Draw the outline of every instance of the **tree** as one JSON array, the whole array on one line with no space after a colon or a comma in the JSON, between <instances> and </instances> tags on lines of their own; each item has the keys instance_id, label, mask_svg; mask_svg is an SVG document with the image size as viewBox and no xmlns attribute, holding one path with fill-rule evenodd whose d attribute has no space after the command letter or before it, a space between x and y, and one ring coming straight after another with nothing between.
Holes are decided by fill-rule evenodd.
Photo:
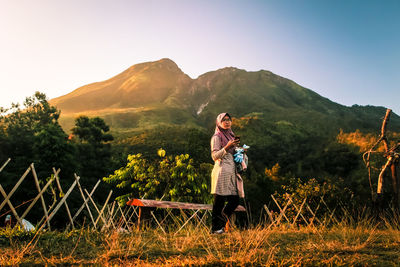
<instances>
[{"instance_id":1,"label":"tree","mask_svg":"<svg viewBox=\"0 0 400 267\"><path fill-rule=\"evenodd\" d=\"M60 111L48 103L45 93L36 92L33 96L25 98L23 110L18 104L12 104L11 108L7 109L1 108L0 121L0 161L2 165L8 157L12 159L5 169L0 174L0 179L2 185L8 193L15 184L17 180L25 171L31 163L35 163L35 169L40 182L45 182L47 178L51 176L53 172L52 167L59 168L62 170L62 178L61 182L65 182L65 178L72 180L75 167L75 153L74 146L68 142L68 137L61 127L58 122ZM13 196L14 206L33 198L37 195L37 190L31 176L25 179L24 183L18 189ZM30 214L31 217L35 217L35 209Z\"/></svg>"},{"instance_id":2,"label":"tree","mask_svg":"<svg viewBox=\"0 0 400 267\"><path fill-rule=\"evenodd\" d=\"M106 133L110 130L108 124L107 126L103 119L99 117L89 118L86 116L81 116L75 119L75 126L72 130L72 133L80 139L82 143L88 143L94 145L99 145L105 142L113 140L113 135Z\"/></svg>"},{"instance_id":3,"label":"tree","mask_svg":"<svg viewBox=\"0 0 400 267\"><path fill-rule=\"evenodd\" d=\"M75 125L72 129L73 138L72 139L76 145L78 152L77 159L78 157L79 165L78 172L82 179L81 181L83 185L92 186L100 179L111 172L111 145L107 142L113 140L113 136L108 133L110 129L103 119L99 117L90 118L86 116L81 116L75 119Z\"/></svg>"},{"instance_id":4,"label":"tree","mask_svg":"<svg viewBox=\"0 0 400 267\"><path fill-rule=\"evenodd\" d=\"M68 143L66 134L61 127L58 122L60 111L48 103L45 94L37 92L31 97L27 97L24 103L24 110L17 104L12 104L11 109L3 109L0 118L1 130L0 147L1 151L0 156L2 161L9 157L13 159L13 164L10 164L13 173L20 175L32 161L37 164L36 170L40 179L45 180L52 172L52 167L62 168L64 172L71 172L74 168L73 156L74 152L73 146Z\"/></svg>"},{"instance_id":5,"label":"tree","mask_svg":"<svg viewBox=\"0 0 400 267\"><path fill-rule=\"evenodd\" d=\"M142 157L142 154L129 155L127 165L117 170L113 174L103 178L105 182L116 185L117 188L125 189L125 194L118 197L117 199L121 204L125 204L128 198L138 198L161 199L175 201L182 201L204 203L208 203L210 199L208 182L212 166L211 164L202 164L196 169L192 160L188 154L183 154L175 156L171 155L167 156L165 150L159 148L158 153L159 159L154 161L150 161Z\"/></svg>"}]
</instances>

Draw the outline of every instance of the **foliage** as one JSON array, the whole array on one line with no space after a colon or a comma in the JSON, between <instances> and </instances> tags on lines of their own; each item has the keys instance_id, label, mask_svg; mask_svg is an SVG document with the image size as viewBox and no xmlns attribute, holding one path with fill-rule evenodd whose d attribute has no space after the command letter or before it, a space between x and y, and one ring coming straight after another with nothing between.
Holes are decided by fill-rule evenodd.
<instances>
[{"instance_id":1,"label":"foliage","mask_svg":"<svg viewBox=\"0 0 400 267\"><path fill-rule=\"evenodd\" d=\"M197 128L177 126L159 126L154 128L136 132L133 136L121 140L117 140L112 145L120 145L126 147L131 151L138 151L147 158L152 158L157 157L153 151L161 147L171 154L187 154L191 155L195 158L197 163L204 162L208 162L211 158L209 149L210 135L203 130Z\"/></svg>"},{"instance_id":2,"label":"foliage","mask_svg":"<svg viewBox=\"0 0 400 267\"><path fill-rule=\"evenodd\" d=\"M109 132L110 128L101 117L96 117L90 118L82 115L75 119L75 124L73 128L70 137L71 142L74 144L77 150L77 172L81 178L81 185L88 188L93 186L98 180L112 172L114 167L112 159L112 152L111 145L109 141L113 140L113 136ZM104 196L98 200L102 201L108 193L110 186L101 186L97 191L97 195L101 195Z\"/></svg>"},{"instance_id":3,"label":"foliage","mask_svg":"<svg viewBox=\"0 0 400 267\"><path fill-rule=\"evenodd\" d=\"M265 168L265 174L272 180L276 182L278 182L280 179L279 174L280 168L279 163L276 163L271 169Z\"/></svg>"},{"instance_id":4,"label":"foliage","mask_svg":"<svg viewBox=\"0 0 400 267\"><path fill-rule=\"evenodd\" d=\"M295 218L299 208L302 206L304 200L306 199L306 203L315 213L318 209L318 214L324 214L328 216L330 211L336 209L340 203L344 205L350 204L349 201L352 198L353 194L350 189L340 186L340 181L335 183L329 180L323 181L319 181L314 178L308 179L304 181L298 178L290 178L282 187L280 191L274 193L275 196L279 204L282 208L289 202L295 205L288 205L286 215L290 218ZM310 218L309 219L314 215L309 213ZM306 206L303 210L307 211Z\"/></svg>"},{"instance_id":5,"label":"foliage","mask_svg":"<svg viewBox=\"0 0 400 267\"><path fill-rule=\"evenodd\" d=\"M119 188L126 188L128 193L116 199L124 204L128 198L138 198L161 199L175 201L181 201L207 203L210 199L208 182L210 173L210 165L202 165L198 168L195 167L193 161L188 154L183 154L175 156L167 155L164 149L159 149L157 153L160 159L152 161L145 158L140 154L133 155L129 155L127 165L115 171L112 175L102 178L105 182L114 184Z\"/></svg>"},{"instance_id":6,"label":"foliage","mask_svg":"<svg viewBox=\"0 0 400 267\"><path fill-rule=\"evenodd\" d=\"M101 144L101 143L113 140L113 136L107 133L110 129L103 119L99 117L90 118L82 115L75 119L75 125L72 129L72 133L80 139L82 143L86 142L92 144Z\"/></svg>"},{"instance_id":7,"label":"foliage","mask_svg":"<svg viewBox=\"0 0 400 267\"><path fill-rule=\"evenodd\" d=\"M45 181L50 175L53 167L58 168L62 168L64 173L71 174L75 168L75 163L73 159L75 151L73 146L68 142L67 137L58 122L60 112L54 107L49 104L44 94L37 92L31 97L27 97L24 103L24 110L17 104L13 104L10 109L3 109L0 118L1 129L0 148L0 161L3 162L9 157L12 161L3 172L4 176L2 179L2 185L13 185L12 177L21 175L32 162L36 163L36 170L41 181Z\"/></svg>"}]
</instances>

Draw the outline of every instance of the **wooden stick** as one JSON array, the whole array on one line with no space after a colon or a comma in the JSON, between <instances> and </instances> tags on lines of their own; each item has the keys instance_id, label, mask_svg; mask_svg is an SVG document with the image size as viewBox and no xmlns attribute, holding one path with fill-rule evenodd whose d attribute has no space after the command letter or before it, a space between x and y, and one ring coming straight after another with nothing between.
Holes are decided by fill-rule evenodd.
<instances>
[{"instance_id":1,"label":"wooden stick","mask_svg":"<svg viewBox=\"0 0 400 267\"><path fill-rule=\"evenodd\" d=\"M42 194L46 191L45 190L41 192L39 182L36 171L35 170L34 163L32 163L31 166L32 171L36 187L39 193L39 194L35 199L31 205L25 212L22 217L23 219L36 202L38 200L36 199L39 195L40 196L42 205L46 219L48 219L48 213L44 199ZM53 178L47 183L49 186L54 179L54 175ZM47 220L48 228L50 231L51 229L50 224ZM59 169L58 169L57 173L61 170ZM46 188L47 190L47 187Z\"/></svg>"},{"instance_id":2,"label":"wooden stick","mask_svg":"<svg viewBox=\"0 0 400 267\"><path fill-rule=\"evenodd\" d=\"M327 209L330 213L330 219L331 221L334 215L335 209L336 211L337 205L333 210L332 212L325 201L324 200L322 195L320 198L322 203L324 204ZM339 224L339 220L338 222L337 218L335 218L335 222ZM329 221L328 222L329 224Z\"/></svg>"},{"instance_id":3,"label":"wooden stick","mask_svg":"<svg viewBox=\"0 0 400 267\"><path fill-rule=\"evenodd\" d=\"M105 207L106 207L111 196L113 191L111 190L108 196L104 205L103 206L102 210L100 212L99 216L96 221L96 225L98 221L100 216L102 216L104 218L103 216L102 215L105 209ZM108 226L107 221L104 219L104 226L102 227L107 226Z\"/></svg>"},{"instance_id":4,"label":"wooden stick","mask_svg":"<svg viewBox=\"0 0 400 267\"><path fill-rule=\"evenodd\" d=\"M92 197L91 197L86 189L84 189L85 192L88 196L90 200L94 206L97 212L98 212L98 216L95 222L95 229L97 226L98 220L101 219L102 219L103 223L106 224L106 220L105 219L102 215L102 211L101 213L94 201ZM111 195L112 191L111 191L108 198L107 199L106 203L107 203L109 198ZM103 207L104 209L104 206Z\"/></svg>"},{"instance_id":5,"label":"wooden stick","mask_svg":"<svg viewBox=\"0 0 400 267\"><path fill-rule=\"evenodd\" d=\"M5 198L1 205L0 206L0 211L3 208L6 203L8 203L9 200L14 193L23 181L30 171L31 169L30 165L27 170L25 172L21 177L17 183L15 184L13 188L8 195L4 196Z\"/></svg>"},{"instance_id":6,"label":"wooden stick","mask_svg":"<svg viewBox=\"0 0 400 267\"><path fill-rule=\"evenodd\" d=\"M187 220L186 218L186 222L174 233L177 234L188 222L189 224L189 222L192 218L196 216L196 214L201 210L199 209L195 211L192 216L190 216Z\"/></svg>"},{"instance_id":7,"label":"wooden stick","mask_svg":"<svg viewBox=\"0 0 400 267\"><path fill-rule=\"evenodd\" d=\"M310 212L313 216L310 220L312 225L313 223L314 225L314 220L318 221L319 224L321 224L321 223L317 217L316 218L316 213L319 208L319 204L317 207L314 214L314 212L313 212L311 208L310 208L308 204L306 204L306 207Z\"/></svg>"},{"instance_id":8,"label":"wooden stick","mask_svg":"<svg viewBox=\"0 0 400 267\"><path fill-rule=\"evenodd\" d=\"M275 203L278 207L281 213L280 215L280 219L282 219L281 218L283 215L288 222L289 224L290 222L290 221L285 214L285 212L289 204L290 202L291 204L291 199L289 199L286 205L283 210L282 210L280 206L272 194L271 196ZM279 219L279 223L280 221Z\"/></svg>"},{"instance_id":9,"label":"wooden stick","mask_svg":"<svg viewBox=\"0 0 400 267\"><path fill-rule=\"evenodd\" d=\"M84 202L76 213L73 218L73 220L75 220L82 210L86 207L91 218L93 224L95 224L95 222L91 211L88 205L89 198L87 198L85 197L81 186L79 182L77 183L78 187L81 193L81 195L84 200ZM90 193L90 196L92 196L94 192L97 188L98 185L100 184L101 180L98 180L98 181L95 185ZM75 173L75 178L76 180L79 176L78 177Z\"/></svg>"},{"instance_id":10,"label":"wooden stick","mask_svg":"<svg viewBox=\"0 0 400 267\"><path fill-rule=\"evenodd\" d=\"M95 208L98 214L100 214L100 210L98 208L96 204L92 198L91 195L90 196L88 192L85 188L84 190L87 195L88 195L88 199L90 200L92 204ZM95 220L94 225L95 228L97 228L97 220ZM102 218L104 225L105 223L105 222L104 218L101 217L101 220Z\"/></svg>"},{"instance_id":11,"label":"wooden stick","mask_svg":"<svg viewBox=\"0 0 400 267\"><path fill-rule=\"evenodd\" d=\"M97 217L96 225L98 221L100 216L102 216L104 219L104 223L103 227L108 227L108 224L106 219L104 218L103 213L105 209L107 206L108 202L110 199L112 194L112 190L111 189L110 193L109 193L105 203L104 203L103 207L100 212L99 217Z\"/></svg>"},{"instance_id":12,"label":"wooden stick","mask_svg":"<svg viewBox=\"0 0 400 267\"><path fill-rule=\"evenodd\" d=\"M129 229L130 228L127 221L124 213L120 205L118 204L117 203L118 207L119 211L120 209L121 215L122 217L124 222L125 222L126 227Z\"/></svg>"},{"instance_id":13,"label":"wooden stick","mask_svg":"<svg viewBox=\"0 0 400 267\"><path fill-rule=\"evenodd\" d=\"M153 212L154 211L150 211L151 214L158 225L164 233L165 235L166 233L166 232L159 222L158 221L156 217Z\"/></svg>"},{"instance_id":14,"label":"wooden stick","mask_svg":"<svg viewBox=\"0 0 400 267\"><path fill-rule=\"evenodd\" d=\"M114 206L115 202L114 200L112 208L110 210L110 205L107 205L106 210L107 208L107 213L105 210L104 212L104 216L106 220L107 224L106 226L109 227L110 223L112 225L114 229L116 229L115 226L114 222L113 224L114 215L117 215L115 214L114 213ZM103 227L104 229L104 226Z\"/></svg>"},{"instance_id":15,"label":"wooden stick","mask_svg":"<svg viewBox=\"0 0 400 267\"><path fill-rule=\"evenodd\" d=\"M51 178L39 193L34 199L30 205L25 211L21 217L21 219L24 219L25 217L37 201L39 198L43 198L43 194L54 180L55 179L54 175L53 178ZM48 218L47 209L45 209L46 212L45 217L46 215L46 219ZM50 224L48 224L49 229L50 231ZM43 207L45 208L45 206Z\"/></svg>"},{"instance_id":16,"label":"wooden stick","mask_svg":"<svg viewBox=\"0 0 400 267\"><path fill-rule=\"evenodd\" d=\"M8 159L3 165L0 169L0 173L2 171L11 160L11 158L8 158Z\"/></svg>"},{"instance_id":17,"label":"wooden stick","mask_svg":"<svg viewBox=\"0 0 400 267\"><path fill-rule=\"evenodd\" d=\"M300 207L300 209L298 209L296 205L294 203L290 196L289 195L289 199L291 199L293 205L297 212L297 214L294 219L292 224L290 225L293 226L294 226L297 220L298 216L301 216L306 223L308 225L309 225L307 221L304 217L302 213L301 212L305 203L306 203L307 197L305 197Z\"/></svg>"},{"instance_id":18,"label":"wooden stick","mask_svg":"<svg viewBox=\"0 0 400 267\"><path fill-rule=\"evenodd\" d=\"M21 218L19 217L14 207L10 201L9 198L7 200L7 195L2 186L0 184L0 191L3 196L7 201L7 203L11 210L18 222L21 226L22 228L25 226L23 226Z\"/></svg>"},{"instance_id":19,"label":"wooden stick","mask_svg":"<svg viewBox=\"0 0 400 267\"><path fill-rule=\"evenodd\" d=\"M274 225L275 223L275 221L270 210L268 208L266 204L263 205L265 206L263 206L269 217L271 221L271 225Z\"/></svg>"},{"instance_id":20,"label":"wooden stick","mask_svg":"<svg viewBox=\"0 0 400 267\"><path fill-rule=\"evenodd\" d=\"M73 229L74 227L74 226L72 218L69 207L66 201L65 200L64 205L65 207L71 224L72 226ZM57 186L60 191L63 196L64 194L60 183L58 174L57 174L55 169L53 166L53 171L56 177ZM76 182L78 182L77 180Z\"/></svg>"},{"instance_id":21,"label":"wooden stick","mask_svg":"<svg viewBox=\"0 0 400 267\"><path fill-rule=\"evenodd\" d=\"M64 203L76 185L77 181L75 180L74 182L58 204L51 213L48 219L49 222L54 216L59 209ZM79 176L78 179L79 181Z\"/></svg>"},{"instance_id":22,"label":"wooden stick","mask_svg":"<svg viewBox=\"0 0 400 267\"><path fill-rule=\"evenodd\" d=\"M132 224L133 225L134 223L132 221L133 216L136 215L136 218L139 218L139 215L137 211L136 211L138 208L139 207L129 206L129 208L127 212L128 216L129 214L129 210L132 209L132 212L130 216L128 217L127 222Z\"/></svg>"}]
</instances>

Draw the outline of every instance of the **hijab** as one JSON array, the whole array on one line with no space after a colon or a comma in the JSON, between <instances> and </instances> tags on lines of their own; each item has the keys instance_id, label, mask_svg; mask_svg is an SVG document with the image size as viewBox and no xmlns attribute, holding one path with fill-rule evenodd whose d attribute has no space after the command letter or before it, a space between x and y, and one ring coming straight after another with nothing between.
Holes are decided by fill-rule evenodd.
<instances>
[{"instance_id":1,"label":"hijab","mask_svg":"<svg viewBox=\"0 0 400 267\"><path fill-rule=\"evenodd\" d=\"M231 140L234 140L235 135L231 129L232 128L226 129L225 130L222 126L222 120L225 116L231 117L228 113L222 113L218 115L216 121L216 126L214 135L216 135L220 137L222 147L225 147L227 143ZM234 148L232 147L226 152L233 154L234 152Z\"/></svg>"}]
</instances>

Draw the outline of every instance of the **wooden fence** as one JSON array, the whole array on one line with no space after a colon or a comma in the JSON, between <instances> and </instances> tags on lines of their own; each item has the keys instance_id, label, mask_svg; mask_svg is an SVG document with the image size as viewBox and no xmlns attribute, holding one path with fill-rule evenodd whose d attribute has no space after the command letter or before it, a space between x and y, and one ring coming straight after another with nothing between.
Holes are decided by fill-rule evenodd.
<instances>
[{"instance_id":1,"label":"wooden fence","mask_svg":"<svg viewBox=\"0 0 400 267\"><path fill-rule=\"evenodd\" d=\"M129 231L134 227L138 227L141 215L139 211L139 207L130 205L120 206L116 201L111 201L113 192L109 191L105 202L100 204L93 199L101 179L89 190L81 185L79 176L75 173L73 181L65 192L61 186L59 174L60 170L53 169L53 174L44 186L40 186L39 180L33 162L26 170L8 194L0 183L0 192L3 198L0 207L0 220L4 220L6 215L12 214L20 226L24 227L24 221L35 206L43 211L43 216L35 225L36 230L57 228L51 223L55 215L63 216L66 222L64 229L72 229L78 226L82 227L82 223L77 223L78 218L86 223L84 225L98 230L115 229L122 231ZM337 208L331 210L322 197L312 205L307 197L300 201L295 201L289 196L279 201L271 194L271 202L262 209L260 222L269 228L274 227L296 227L301 224L308 226L328 225L333 222L337 222L336 214ZM155 221L154 226L165 232L165 227L161 226L165 216L174 216L173 220L179 232L190 220L198 226L209 227L205 220L211 216L210 209L206 209L201 215L199 209L185 211L181 210L175 214L168 208L159 212L160 218L156 218L152 210L150 219ZM18 190L22 183L31 172L38 194L32 199L24 203L27 207L19 214L12 202L14 193ZM72 212L67 201L74 189L80 196L81 206ZM53 197L52 204L46 203L43 193L50 191L51 186L57 188L62 197ZM8 159L0 168L1 173L12 159ZM60 210L67 211L60 214ZM55 194L54 190L50 193Z\"/></svg>"}]
</instances>

